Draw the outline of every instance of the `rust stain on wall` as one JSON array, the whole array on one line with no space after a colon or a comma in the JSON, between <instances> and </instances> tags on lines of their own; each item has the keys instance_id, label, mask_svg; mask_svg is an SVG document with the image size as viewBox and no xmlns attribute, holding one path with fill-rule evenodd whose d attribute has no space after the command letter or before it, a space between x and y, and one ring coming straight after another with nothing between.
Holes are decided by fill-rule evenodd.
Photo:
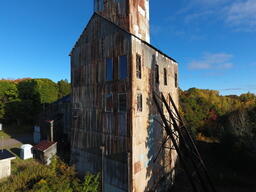
<instances>
[{"instance_id":1,"label":"rust stain on wall","mask_svg":"<svg viewBox=\"0 0 256 192\"><path fill-rule=\"evenodd\" d=\"M178 89L175 85L175 76L177 72L177 62L149 44L149 0L95 0L95 13L75 45L71 53L72 109L72 134L71 138L72 160L80 173L90 172L103 172L105 177L104 184L106 191L136 191L140 192L153 190L161 178L173 171L176 155L176 151L163 150L157 162L153 162L154 156L159 149L162 141L166 134L161 127L155 120L160 118L153 103L152 96L153 91L161 92L165 95L171 94L178 105ZM120 78L121 62L121 56L126 57L127 76ZM137 75L137 55L141 55L141 79ZM126 108L120 111L120 94L126 94L125 100ZM158 66L158 80L156 80L156 66ZM165 72L168 75L165 86L164 79ZM138 101L138 94L142 95L141 101ZM141 102L139 108L137 102ZM171 142L165 145L171 146Z\"/></svg>"}]
</instances>

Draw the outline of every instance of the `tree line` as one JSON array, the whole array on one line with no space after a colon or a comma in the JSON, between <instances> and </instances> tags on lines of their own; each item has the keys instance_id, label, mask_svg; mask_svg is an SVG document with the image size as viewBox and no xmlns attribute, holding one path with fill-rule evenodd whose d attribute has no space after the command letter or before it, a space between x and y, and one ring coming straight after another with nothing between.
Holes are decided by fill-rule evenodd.
<instances>
[{"instance_id":1,"label":"tree line","mask_svg":"<svg viewBox=\"0 0 256 192\"><path fill-rule=\"evenodd\" d=\"M221 96L218 91L212 90L207 90L192 88L185 91L179 90L180 98L180 109L188 127L190 128L192 133L195 137L201 135L211 138L214 138L230 150L234 150L238 152L251 152L256 150L255 142L256 140L256 95L251 93L240 94L240 96L234 95Z\"/></svg>"},{"instance_id":2,"label":"tree line","mask_svg":"<svg viewBox=\"0 0 256 192\"><path fill-rule=\"evenodd\" d=\"M45 106L46 105L55 101L70 93L70 83L66 80L61 80L56 83L49 79L35 79L25 78L27 79L9 80L0 80L0 121L6 123L16 123L17 125L24 124L32 124L36 121L37 117Z\"/></svg>"}]
</instances>

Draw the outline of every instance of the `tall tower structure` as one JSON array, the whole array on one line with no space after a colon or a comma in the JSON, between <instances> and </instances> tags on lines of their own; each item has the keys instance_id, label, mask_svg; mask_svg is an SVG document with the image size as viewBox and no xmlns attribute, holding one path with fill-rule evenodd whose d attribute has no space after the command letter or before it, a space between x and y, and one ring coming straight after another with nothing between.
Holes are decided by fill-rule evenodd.
<instances>
[{"instance_id":1,"label":"tall tower structure","mask_svg":"<svg viewBox=\"0 0 256 192\"><path fill-rule=\"evenodd\" d=\"M155 47L149 44L150 40L149 25L149 0L94 0L94 13L71 51L71 82L72 86L71 99L72 111L71 134L71 160L80 175L88 172L95 173L102 173L102 192L132 192L161 191L169 186L175 173L176 151L168 150L172 146L170 141L165 143L165 150L158 151L166 137L166 133L158 122L161 121L152 97L154 91L161 93L167 98L170 94L178 106L178 66L175 60Z\"/></svg>"},{"instance_id":2,"label":"tall tower structure","mask_svg":"<svg viewBox=\"0 0 256 192\"><path fill-rule=\"evenodd\" d=\"M94 11L99 14L108 19L122 28L138 37L143 40L149 43L150 43L150 38L149 15L149 0L94 0Z\"/></svg>"}]
</instances>

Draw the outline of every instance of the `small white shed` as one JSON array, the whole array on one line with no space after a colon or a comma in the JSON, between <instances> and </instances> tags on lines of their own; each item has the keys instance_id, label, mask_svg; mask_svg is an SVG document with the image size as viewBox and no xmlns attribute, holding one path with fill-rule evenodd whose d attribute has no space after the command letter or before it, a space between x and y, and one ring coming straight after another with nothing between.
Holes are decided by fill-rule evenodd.
<instances>
[{"instance_id":1,"label":"small white shed","mask_svg":"<svg viewBox=\"0 0 256 192\"><path fill-rule=\"evenodd\" d=\"M0 179L5 178L11 175L11 160L15 159L16 157L8 151L4 149L5 150L0 150Z\"/></svg>"},{"instance_id":2,"label":"small white shed","mask_svg":"<svg viewBox=\"0 0 256 192\"><path fill-rule=\"evenodd\" d=\"M25 160L28 159L33 158L33 154L31 149L32 149L33 146L29 144L25 144L21 146L21 148L20 155L21 159Z\"/></svg>"},{"instance_id":3,"label":"small white shed","mask_svg":"<svg viewBox=\"0 0 256 192\"><path fill-rule=\"evenodd\" d=\"M2 131L2 124L0 122L0 131Z\"/></svg>"}]
</instances>

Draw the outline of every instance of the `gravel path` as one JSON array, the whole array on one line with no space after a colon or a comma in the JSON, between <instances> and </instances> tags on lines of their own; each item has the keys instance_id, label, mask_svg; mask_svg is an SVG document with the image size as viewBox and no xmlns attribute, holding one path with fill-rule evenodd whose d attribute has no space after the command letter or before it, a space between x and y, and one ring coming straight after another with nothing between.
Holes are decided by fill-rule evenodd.
<instances>
[{"instance_id":1,"label":"gravel path","mask_svg":"<svg viewBox=\"0 0 256 192\"><path fill-rule=\"evenodd\" d=\"M16 145L20 145L23 144L19 141L15 139L11 138L9 139L5 139L2 141L1 139L0 144L0 148L6 148L11 147Z\"/></svg>"},{"instance_id":2,"label":"gravel path","mask_svg":"<svg viewBox=\"0 0 256 192\"><path fill-rule=\"evenodd\" d=\"M16 135L11 138L5 139L2 140L0 137L0 149L3 148L8 148L16 145L20 145L24 143L31 143L33 142L33 138L32 135L28 135L29 134L25 135Z\"/></svg>"}]
</instances>

